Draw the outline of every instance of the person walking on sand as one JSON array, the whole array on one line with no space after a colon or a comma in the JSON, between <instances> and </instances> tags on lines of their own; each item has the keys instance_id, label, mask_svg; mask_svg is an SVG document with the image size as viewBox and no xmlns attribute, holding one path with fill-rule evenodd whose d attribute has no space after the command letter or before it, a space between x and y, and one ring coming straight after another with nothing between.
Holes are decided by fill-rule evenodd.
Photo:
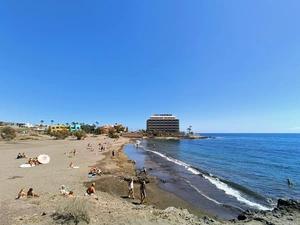
<instances>
[{"instance_id":1,"label":"person walking on sand","mask_svg":"<svg viewBox=\"0 0 300 225\"><path fill-rule=\"evenodd\" d=\"M76 152L77 152L75 148L73 151L73 156L76 157Z\"/></svg>"},{"instance_id":2,"label":"person walking on sand","mask_svg":"<svg viewBox=\"0 0 300 225\"><path fill-rule=\"evenodd\" d=\"M128 183L128 187L129 189L128 194L128 198L130 198L132 196L133 199L135 199L134 192L134 188L133 179L131 178Z\"/></svg>"},{"instance_id":3,"label":"person walking on sand","mask_svg":"<svg viewBox=\"0 0 300 225\"><path fill-rule=\"evenodd\" d=\"M141 203L139 204L144 204L144 201L146 197L146 182L143 180L140 185L140 191L141 199Z\"/></svg>"},{"instance_id":4,"label":"person walking on sand","mask_svg":"<svg viewBox=\"0 0 300 225\"><path fill-rule=\"evenodd\" d=\"M115 155L115 151L113 149L112 151L112 157L116 156Z\"/></svg>"}]
</instances>

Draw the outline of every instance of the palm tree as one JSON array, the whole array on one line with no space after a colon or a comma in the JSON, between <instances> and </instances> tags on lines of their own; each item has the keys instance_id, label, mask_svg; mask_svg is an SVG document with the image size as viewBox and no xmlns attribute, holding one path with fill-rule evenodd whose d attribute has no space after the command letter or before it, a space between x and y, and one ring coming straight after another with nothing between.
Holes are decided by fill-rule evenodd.
<instances>
[{"instance_id":1,"label":"palm tree","mask_svg":"<svg viewBox=\"0 0 300 225\"><path fill-rule=\"evenodd\" d=\"M53 125L54 120L51 120L51 125Z\"/></svg>"},{"instance_id":2,"label":"palm tree","mask_svg":"<svg viewBox=\"0 0 300 225\"><path fill-rule=\"evenodd\" d=\"M39 121L41 122L41 126L43 126L44 120Z\"/></svg>"},{"instance_id":3,"label":"palm tree","mask_svg":"<svg viewBox=\"0 0 300 225\"><path fill-rule=\"evenodd\" d=\"M190 126L186 129L189 131L189 135L191 133L192 127L193 126Z\"/></svg>"}]
</instances>

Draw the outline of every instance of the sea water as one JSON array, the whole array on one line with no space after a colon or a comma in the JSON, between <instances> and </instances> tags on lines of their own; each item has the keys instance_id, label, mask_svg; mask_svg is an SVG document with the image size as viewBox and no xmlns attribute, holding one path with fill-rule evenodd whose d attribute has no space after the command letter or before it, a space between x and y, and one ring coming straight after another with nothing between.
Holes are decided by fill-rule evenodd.
<instances>
[{"instance_id":1,"label":"sea water","mask_svg":"<svg viewBox=\"0 0 300 225\"><path fill-rule=\"evenodd\" d=\"M200 134L213 138L204 139L160 140L149 139L141 141L139 149L132 145L125 146L125 151L131 159L137 160L137 166L141 167L145 165L150 168L150 172L161 180L159 187L171 192L184 199L194 206L204 209L225 219L234 218L240 211L250 209L269 210L275 207L278 198L289 198L300 199L300 134ZM292 185L287 184L287 178L291 179Z\"/></svg>"}]
</instances>

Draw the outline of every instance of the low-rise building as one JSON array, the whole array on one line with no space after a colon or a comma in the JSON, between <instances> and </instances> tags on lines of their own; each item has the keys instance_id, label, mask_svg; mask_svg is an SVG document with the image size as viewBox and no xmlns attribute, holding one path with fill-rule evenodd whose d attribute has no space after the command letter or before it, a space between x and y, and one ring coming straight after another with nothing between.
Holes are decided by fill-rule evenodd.
<instances>
[{"instance_id":1,"label":"low-rise building","mask_svg":"<svg viewBox=\"0 0 300 225\"><path fill-rule=\"evenodd\" d=\"M59 125L53 125L49 126L49 132L53 132L65 130L70 130L70 127L68 126L66 126L62 124L57 124Z\"/></svg>"},{"instance_id":2,"label":"low-rise building","mask_svg":"<svg viewBox=\"0 0 300 225\"><path fill-rule=\"evenodd\" d=\"M79 124L74 124L70 126L70 131L73 132L82 130L81 127L81 125Z\"/></svg>"}]
</instances>

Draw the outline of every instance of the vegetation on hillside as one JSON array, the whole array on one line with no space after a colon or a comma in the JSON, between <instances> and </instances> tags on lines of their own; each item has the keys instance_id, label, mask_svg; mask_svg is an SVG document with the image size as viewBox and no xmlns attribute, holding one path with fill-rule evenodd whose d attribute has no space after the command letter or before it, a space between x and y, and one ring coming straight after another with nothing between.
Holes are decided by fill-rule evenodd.
<instances>
[{"instance_id":1,"label":"vegetation on hillside","mask_svg":"<svg viewBox=\"0 0 300 225\"><path fill-rule=\"evenodd\" d=\"M51 136L57 137L55 138L57 139L63 140L70 136L70 134L71 134L69 130L62 130L60 131L54 131L50 133L50 137Z\"/></svg>"},{"instance_id":2,"label":"vegetation on hillside","mask_svg":"<svg viewBox=\"0 0 300 225\"><path fill-rule=\"evenodd\" d=\"M1 137L6 140L11 140L15 138L16 138L16 131L12 128L8 126L6 127L4 127L1 131Z\"/></svg>"},{"instance_id":3,"label":"vegetation on hillside","mask_svg":"<svg viewBox=\"0 0 300 225\"><path fill-rule=\"evenodd\" d=\"M77 140L85 140L83 139L87 137L87 136L86 132L83 130L79 130L74 132L74 136L78 137L77 138Z\"/></svg>"}]
</instances>

